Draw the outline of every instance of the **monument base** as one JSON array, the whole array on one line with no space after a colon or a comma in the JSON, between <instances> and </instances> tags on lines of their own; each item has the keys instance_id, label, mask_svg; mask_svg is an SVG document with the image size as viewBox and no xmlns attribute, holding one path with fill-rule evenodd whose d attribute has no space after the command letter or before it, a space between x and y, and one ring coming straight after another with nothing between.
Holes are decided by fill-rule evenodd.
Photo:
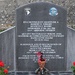
<instances>
[{"instance_id":1,"label":"monument base","mask_svg":"<svg viewBox=\"0 0 75 75\"><path fill-rule=\"evenodd\" d=\"M28 72L24 71L16 71L14 72L9 72L9 74L7 75L39 75L41 74L37 74L33 71L28 71L30 72L26 71ZM63 72L57 71L48 71L50 72L42 75L73 75L73 73L72 72L68 72L64 71Z\"/></svg>"}]
</instances>

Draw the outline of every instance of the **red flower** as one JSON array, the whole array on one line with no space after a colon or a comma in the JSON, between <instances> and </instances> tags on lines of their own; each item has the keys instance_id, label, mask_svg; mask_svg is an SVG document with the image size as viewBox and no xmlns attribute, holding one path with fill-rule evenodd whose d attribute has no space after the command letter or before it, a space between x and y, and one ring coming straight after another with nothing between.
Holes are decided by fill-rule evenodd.
<instances>
[{"instance_id":1,"label":"red flower","mask_svg":"<svg viewBox=\"0 0 75 75\"><path fill-rule=\"evenodd\" d=\"M75 62L73 62L73 66L75 66Z\"/></svg>"},{"instance_id":2,"label":"red flower","mask_svg":"<svg viewBox=\"0 0 75 75\"><path fill-rule=\"evenodd\" d=\"M35 54L40 55L41 55L41 52L38 52Z\"/></svg>"},{"instance_id":3,"label":"red flower","mask_svg":"<svg viewBox=\"0 0 75 75\"><path fill-rule=\"evenodd\" d=\"M8 70L6 69L4 69L4 73L7 74L8 72Z\"/></svg>"},{"instance_id":4,"label":"red flower","mask_svg":"<svg viewBox=\"0 0 75 75\"><path fill-rule=\"evenodd\" d=\"M4 67L4 62L0 61L0 67Z\"/></svg>"}]
</instances>

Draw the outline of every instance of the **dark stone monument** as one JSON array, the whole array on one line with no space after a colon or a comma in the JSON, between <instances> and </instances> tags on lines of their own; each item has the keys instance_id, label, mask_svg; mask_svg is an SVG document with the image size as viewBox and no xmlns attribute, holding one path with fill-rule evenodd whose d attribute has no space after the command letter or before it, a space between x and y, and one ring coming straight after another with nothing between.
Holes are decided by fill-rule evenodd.
<instances>
[{"instance_id":1,"label":"dark stone monument","mask_svg":"<svg viewBox=\"0 0 75 75\"><path fill-rule=\"evenodd\" d=\"M17 18L17 25L16 30L17 28L16 32L17 30L17 36L16 41L17 39L16 48L16 63L17 71L35 71L38 67L37 61L36 52L40 51L43 52L44 56L44 57L46 60L46 68L50 70L51 71L65 71L66 69L66 41L67 43L66 38L66 11L65 9L53 4L42 2L38 3L34 3L26 5L21 7L16 10Z\"/></svg>"}]
</instances>

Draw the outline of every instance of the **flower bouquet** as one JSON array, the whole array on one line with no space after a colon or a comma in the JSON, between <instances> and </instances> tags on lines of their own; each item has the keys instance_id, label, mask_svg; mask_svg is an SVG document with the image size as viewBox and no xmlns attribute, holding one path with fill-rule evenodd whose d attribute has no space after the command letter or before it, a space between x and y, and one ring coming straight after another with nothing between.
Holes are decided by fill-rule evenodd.
<instances>
[{"instance_id":1,"label":"flower bouquet","mask_svg":"<svg viewBox=\"0 0 75 75\"><path fill-rule=\"evenodd\" d=\"M43 57L43 53L39 52L37 54L38 60L38 64L40 69L42 70L44 68L46 61Z\"/></svg>"},{"instance_id":2,"label":"flower bouquet","mask_svg":"<svg viewBox=\"0 0 75 75\"><path fill-rule=\"evenodd\" d=\"M0 75L8 75L8 71L7 68L3 67L5 66L4 63L5 62L0 61Z\"/></svg>"},{"instance_id":3,"label":"flower bouquet","mask_svg":"<svg viewBox=\"0 0 75 75\"><path fill-rule=\"evenodd\" d=\"M47 60L43 58L43 54L40 50L38 53L37 51L38 62L39 68L35 70L35 74L36 73L41 75L49 73L48 69L45 68L46 61Z\"/></svg>"},{"instance_id":4,"label":"flower bouquet","mask_svg":"<svg viewBox=\"0 0 75 75\"><path fill-rule=\"evenodd\" d=\"M44 68L46 61L39 61L38 63L41 70Z\"/></svg>"},{"instance_id":5,"label":"flower bouquet","mask_svg":"<svg viewBox=\"0 0 75 75\"><path fill-rule=\"evenodd\" d=\"M73 62L73 66L72 64L71 68L74 74L75 75L75 62Z\"/></svg>"}]
</instances>

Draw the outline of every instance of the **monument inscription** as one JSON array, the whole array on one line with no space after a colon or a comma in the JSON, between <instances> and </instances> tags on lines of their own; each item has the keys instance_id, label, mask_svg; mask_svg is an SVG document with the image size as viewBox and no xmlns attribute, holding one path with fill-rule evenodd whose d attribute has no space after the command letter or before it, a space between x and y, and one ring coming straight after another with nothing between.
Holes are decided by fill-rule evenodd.
<instances>
[{"instance_id":1,"label":"monument inscription","mask_svg":"<svg viewBox=\"0 0 75 75\"><path fill-rule=\"evenodd\" d=\"M17 16L17 35L16 54L17 70L20 71L36 71L34 70L38 67L37 63L37 59L36 54L39 50L40 51L44 53L44 58L45 58L47 63L46 64L46 68L47 68L52 71L62 71L66 70L66 10L58 6L48 3L40 2L42 3L35 3L31 4L21 7L16 10Z\"/></svg>"}]
</instances>

